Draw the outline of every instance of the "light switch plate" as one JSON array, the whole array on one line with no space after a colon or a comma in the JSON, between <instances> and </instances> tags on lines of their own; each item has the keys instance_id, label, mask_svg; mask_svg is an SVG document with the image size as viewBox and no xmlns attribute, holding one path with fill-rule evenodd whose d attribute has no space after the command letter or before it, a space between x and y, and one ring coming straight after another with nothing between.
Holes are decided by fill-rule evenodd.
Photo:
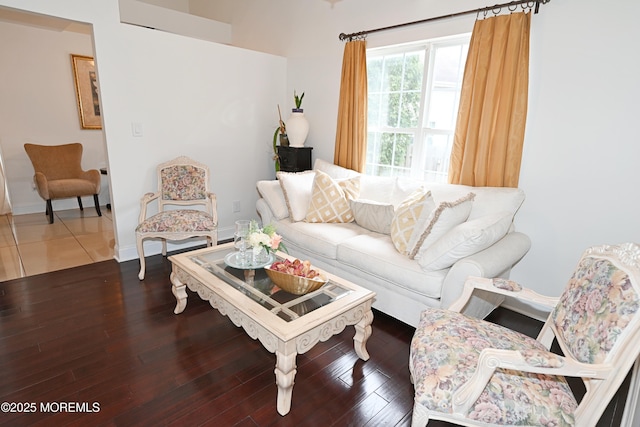
<instances>
[{"instance_id":1,"label":"light switch plate","mask_svg":"<svg viewBox=\"0 0 640 427\"><path fill-rule=\"evenodd\" d=\"M138 122L132 122L131 126L132 128L132 135L135 137L142 137L143 135L143 127L142 123Z\"/></svg>"}]
</instances>

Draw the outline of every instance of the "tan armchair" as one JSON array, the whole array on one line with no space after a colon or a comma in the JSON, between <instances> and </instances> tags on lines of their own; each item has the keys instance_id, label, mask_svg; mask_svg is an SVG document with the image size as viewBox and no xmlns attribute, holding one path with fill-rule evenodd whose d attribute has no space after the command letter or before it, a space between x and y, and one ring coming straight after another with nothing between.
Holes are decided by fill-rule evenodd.
<instances>
[{"instance_id":1,"label":"tan armchair","mask_svg":"<svg viewBox=\"0 0 640 427\"><path fill-rule=\"evenodd\" d=\"M154 238L162 240L162 254L166 256L167 250L166 240L178 241L196 237L206 237L208 246L217 245L217 208L216 195L209 191L209 168L205 165L183 156L158 165L157 170L158 191L154 193L146 193L141 199L141 206L139 220L139 224L136 228L136 245L140 260L139 280L143 280L145 275L145 260L143 239ZM158 213L147 217L147 207L153 201L157 202Z\"/></svg>"},{"instance_id":2,"label":"tan armchair","mask_svg":"<svg viewBox=\"0 0 640 427\"><path fill-rule=\"evenodd\" d=\"M93 196L96 211L99 217L101 214L98 197L101 186L101 179L100 172L95 169L84 171L81 166L83 147L81 143L74 143L52 146L46 146L27 143L23 145L33 165L35 171L34 180L38 193L46 202L46 213L49 218L49 223L54 223L54 216L52 206L52 200L76 197L81 211L83 208L81 197L86 196Z\"/></svg>"}]
</instances>

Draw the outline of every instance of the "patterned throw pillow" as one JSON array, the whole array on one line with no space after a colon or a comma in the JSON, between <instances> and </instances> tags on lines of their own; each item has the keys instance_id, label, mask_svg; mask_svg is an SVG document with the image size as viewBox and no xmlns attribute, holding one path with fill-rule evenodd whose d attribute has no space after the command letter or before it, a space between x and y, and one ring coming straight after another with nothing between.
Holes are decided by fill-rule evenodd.
<instances>
[{"instance_id":1,"label":"patterned throw pillow","mask_svg":"<svg viewBox=\"0 0 640 427\"><path fill-rule=\"evenodd\" d=\"M422 213L425 208L430 211L435 208L435 204L431 196L431 193L420 188L407 197L396 209L394 217L391 224L391 238L394 245L399 252L404 255L409 255L409 250L408 244L415 226Z\"/></svg>"},{"instance_id":2,"label":"patterned throw pillow","mask_svg":"<svg viewBox=\"0 0 640 427\"><path fill-rule=\"evenodd\" d=\"M384 234L391 234L391 224L395 213L393 205L389 203L384 203L368 200L359 199L351 201L351 207L356 223L361 226L369 230Z\"/></svg>"},{"instance_id":3,"label":"patterned throw pillow","mask_svg":"<svg viewBox=\"0 0 640 427\"><path fill-rule=\"evenodd\" d=\"M467 195L453 202L442 202L432 212L423 211L421 216L408 243L410 253L409 254L410 259L419 258L419 253L422 248L427 248L430 246L451 229L467 220L471 211L473 201L475 197L475 193L468 193Z\"/></svg>"},{"instance_id":4,"label":"patterned throw pillow","mask_svg":"<svg viewBox=\"0 0 640 427\"><path fill-rule=\"evenodd\" d=\"M334 179L335 183L336 181L340 187L344 192L347 199L349 200L353 200L358 198L360 193L361 177L357 176L347 179Z\"/></svg>"},{"instance_id":5,"label":"patterned throw pillow","mask_svg":"<svg viewBox=\"0 0 640 427\"><path fill-rule=\"evenodd\" d=\"M335 181L327 174L317 169L313 184L312 191L309 205L305 221L312 223L343 223L352 222L354 219L349 200L356 197L359 192L359 177L339 181Z\"/></svg>"}]
</instances>

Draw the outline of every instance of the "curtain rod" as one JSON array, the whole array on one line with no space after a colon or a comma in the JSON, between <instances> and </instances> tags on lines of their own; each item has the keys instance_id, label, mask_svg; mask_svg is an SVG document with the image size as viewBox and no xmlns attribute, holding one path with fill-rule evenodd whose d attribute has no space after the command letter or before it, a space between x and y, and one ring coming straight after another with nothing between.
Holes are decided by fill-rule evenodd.
<instances>
[{"instance_id":1,"label":"curtain rod","mask_svg":"<svg viewBox=\"0 0 640 427\"><path fill-rule=\"evenodd\" d=\"M526 4L526 6L522 6L523 9L528 8L534 8L534 13L538 13L540 3L541 4L546 4L552 0L516 0L508 3L498 4L491 6L449 14L406 23L389 26L370 30L347 34L343 33L339 34L339 38L341 41L348 40L365 36L371 33L383 31L407 26L424 23L461 16L476 13L487 12L492 11L496 14L500 13L500 10L504 7L511 11L515 11L518 5Z\"/></svg>"}]
</instances>

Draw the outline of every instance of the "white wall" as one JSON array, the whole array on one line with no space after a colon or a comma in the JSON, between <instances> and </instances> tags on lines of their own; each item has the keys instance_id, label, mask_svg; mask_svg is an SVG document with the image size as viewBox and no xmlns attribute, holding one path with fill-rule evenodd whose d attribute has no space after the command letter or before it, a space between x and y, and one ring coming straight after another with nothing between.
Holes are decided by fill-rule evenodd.
<instances>
[{"instance_id":1,"label":"white wall","mask_svg":"<svg viewBox=\"0 0 640 427\"><path fill-rule=\"evenodd\" d=\"M532 236L532 250L514 272L513 277L556 296L565 285L581 251L588 246L632 241L640 243L638 162L640 158L640 146L637 134L638 104L640 97L640 56L636 54L640 31L635 18L640 14L640 3L630 0L617 1L604 7L602 2L567 0L551 2L535 20L531 56L530 102L520 184L527 193L527 200L518 217L519 228Z\"/></svg>"},{"instance_id":2,"label":"white wall","mask_svg":"<svg viewBox=\"0 0 640 427\"><path fill-rule=\"evenodd\" d=\"M640 28L634 21L640 12L640 3L629 0L620 0L606 7L594 0L551 0L532 20L529 109L520 184L528 196L516 219L516 227L532 238L532 250L514 269L512 277L544 293L559 295L582 251L590 245L631 241L640 242L640 232L637 164L640 156L636 127L640 86L640 56L636 54ZM311 0L298 2L275 0L267 5L262 2L245 0L252 5L236 11L232 23L234 44L282 54L288 58L287 96L291 98L294 88L305 93L305 114L311 123L308 144L314 147L314 155L332 161L343 45L337 35L408 22L490 5L484 0L463 0L454 2L401 0L352 0L335 3L333 9L327 1ZM472 31L475 15L372 34L368 38L368 46L373 47ZM283 12L285 16L267 29L264 18L269 8Z\"/></svg>"},{"instance_id":3,"label":"white wall","mask_svg":"<svg viewBox=\"0 0 640 427\"><path fill-rule=\"evenodd\" d=\"M92 38L86 34L48 30L10 23L0 22L0 58L0 109L0 144L4 158L7 180L14 214L44 212L45 204L33 187L33 168L22 146L27 142L45 145L54 145L76 142L82 143L84 148L82 165L84 169L106 167L106 154L102 130L81 130L76 99L70 54L93 56ZM64 199L53 202L54 210L77 208L76 199ZM108 182L104 178L100 198L103 204L108 201ZM90 197L83 200L85 206L92 207L93 201Z\"/></svg>"},{"instance_id":4,"label":"white wall","mask_svg":"<svg viewBox=\"0 0 640 427\"><path fill-rule=\"evenodd\" d=\"M272 110L284 100L286 76L286 62L284 58L119 23L118 0L69 0L54 2L43 0L0 0L1 5L93 24L96 65L100 84L103 118L117 247L116 253L119 260L136 258L134 229L138 220L140 196L156 188L155 165L180 155L187 155L208 164L212 171L212 188L218 197L220 238L232 236L233 222L239 218L255 218L256 180L274 178L271 143L273 129ZM143 137L132 137L131 126L133 122L143 123ZM232 202L240 200L241 212L232 214ZM159 252L159 245L151 244L147 253Z\"/></svg>"}]
</instances>

